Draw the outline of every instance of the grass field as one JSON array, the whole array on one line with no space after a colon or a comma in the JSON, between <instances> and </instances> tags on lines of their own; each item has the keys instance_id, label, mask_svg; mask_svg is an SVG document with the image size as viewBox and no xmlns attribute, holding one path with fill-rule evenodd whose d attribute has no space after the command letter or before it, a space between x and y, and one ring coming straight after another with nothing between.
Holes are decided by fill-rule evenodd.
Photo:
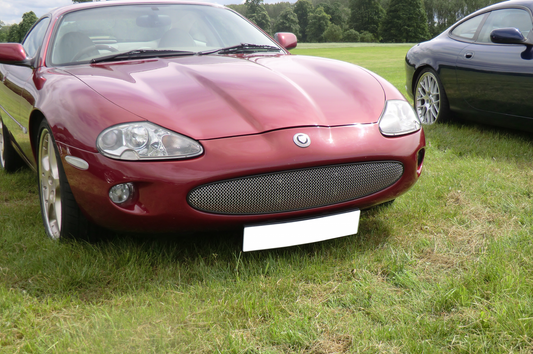
<instances>
[{"instance_id":1,"label":"grass field","mask_svg":"<svg viewBox=\"0 0 533 354\"><path fill-rule=\"evenodd\" d=\"M391 205L362 212L358 235L300 247L241 254L239 234L215 234L184 238L122 237L95 244L77 243L55 243L45 238L41 222L34 174L27 169L11 176L0 171L0 353L430 353L532 353L533 347L533 135L460 122L426 128L428 146L422 178L411 190ZM375 71L404 91L403 60L409 45L341 48L295 48L294 54L326 56L355 63Z\"/></svg>"}]
</instances>

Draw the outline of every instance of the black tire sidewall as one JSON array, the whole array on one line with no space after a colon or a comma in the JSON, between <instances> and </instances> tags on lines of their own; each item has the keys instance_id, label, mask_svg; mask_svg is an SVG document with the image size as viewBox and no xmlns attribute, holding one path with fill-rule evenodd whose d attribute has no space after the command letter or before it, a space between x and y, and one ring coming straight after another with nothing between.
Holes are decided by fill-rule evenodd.
<instances>
[{"instance_id":1,"label":"black tire sidewall","mask_svg":"<svg viewBox=\"0 0 533 354\"><path fill-rule=\"evenodd\" d=\"M3 141L4 145L3 158L4 159L0 160L0 169L2 169L9 173L16 172L25 165L22 159L16 151L13 146L10 137L9 132L3 121L1 121ZM2 164L2 160L5 162Z\"/></svg>"}]
</instances>

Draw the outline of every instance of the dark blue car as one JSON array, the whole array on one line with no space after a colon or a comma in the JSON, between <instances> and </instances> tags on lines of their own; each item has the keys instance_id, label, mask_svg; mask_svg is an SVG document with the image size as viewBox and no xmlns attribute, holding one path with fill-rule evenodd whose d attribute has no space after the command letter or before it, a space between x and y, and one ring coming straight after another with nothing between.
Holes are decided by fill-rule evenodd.
<instances>
[{"instance_id":1,"label":"dark blue car","mask_svg":"<svg viewBox=\"0 0 533 354\"><path fill-rule=\"evenodd\" d=\"M446 121L453 114L475 121L512 128L533 131L533 22L532 17L533 1L506 1L482 9L466 17L432 40L418 44L409 50L406 56L406 88L409 94L414 100L414 106L422 123L429 124Z\"/></svg>"}]
</instances>

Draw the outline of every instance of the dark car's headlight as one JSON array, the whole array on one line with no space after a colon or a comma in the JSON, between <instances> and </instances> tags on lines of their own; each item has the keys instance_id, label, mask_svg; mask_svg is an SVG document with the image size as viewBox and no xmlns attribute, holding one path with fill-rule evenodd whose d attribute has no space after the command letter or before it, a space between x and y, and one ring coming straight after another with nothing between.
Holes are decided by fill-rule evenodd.
<instances>
[{"instance_id":1,"label":"dark car's headlight","mask_svg":"<svg viewBox=\"0 0 533 354\"><path fill-rule=\"evenodd\" d=\"M123 124L111 127L105 130L98 136L96 144L99 151L104 155L113 159L128 160L148 160L171 159L183 159L198 156L203 153L203 148L199 142L151 123L145 122L137 122Z\"/></svg>"},{"instance_id":2,"label":"dark car's headlight","mask_svg":"<svg viewBox=\"0 0 533 354\"><path fill-rule=\"evenodd\" d=\"M421 124L414 110L407 101L399 100L388 100L385 109L379 121L379 127L382 134L386 136L396 136L408 134L417 131L421 128Z\"/></svg>"}]
</instances>

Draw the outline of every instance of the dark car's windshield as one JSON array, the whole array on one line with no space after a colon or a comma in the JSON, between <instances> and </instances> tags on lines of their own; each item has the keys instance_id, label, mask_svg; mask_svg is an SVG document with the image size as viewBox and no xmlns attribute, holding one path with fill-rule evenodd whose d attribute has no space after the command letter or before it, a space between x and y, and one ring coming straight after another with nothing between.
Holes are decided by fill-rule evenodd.
<instances>
[{"instance_id":1,"label":"dark car's windshield","mask_svg":"<svg viewBox=\"0 0 533 354\"><path fill-rule=\"evenodd\" d=\"M61 21L55 33L49 56L52 65L60 65L89 62L102 57L111 57L115 54L141 52L145 58L147 53L153 53L154 57L163 52L173 51L192 54L211 51L216 53L217 49L238 46L242 43L257 45L258 51L264 51L267 46L272 51L280 51L279 46L252 25L238 15L227 9L203 5L171 4L163 4L145 5L120 5L80 10L66 14ZM125 56L117 55L117 60L122 60ZM136 58L133 54L126 58Z\"/></svg>"}]
</instances>

